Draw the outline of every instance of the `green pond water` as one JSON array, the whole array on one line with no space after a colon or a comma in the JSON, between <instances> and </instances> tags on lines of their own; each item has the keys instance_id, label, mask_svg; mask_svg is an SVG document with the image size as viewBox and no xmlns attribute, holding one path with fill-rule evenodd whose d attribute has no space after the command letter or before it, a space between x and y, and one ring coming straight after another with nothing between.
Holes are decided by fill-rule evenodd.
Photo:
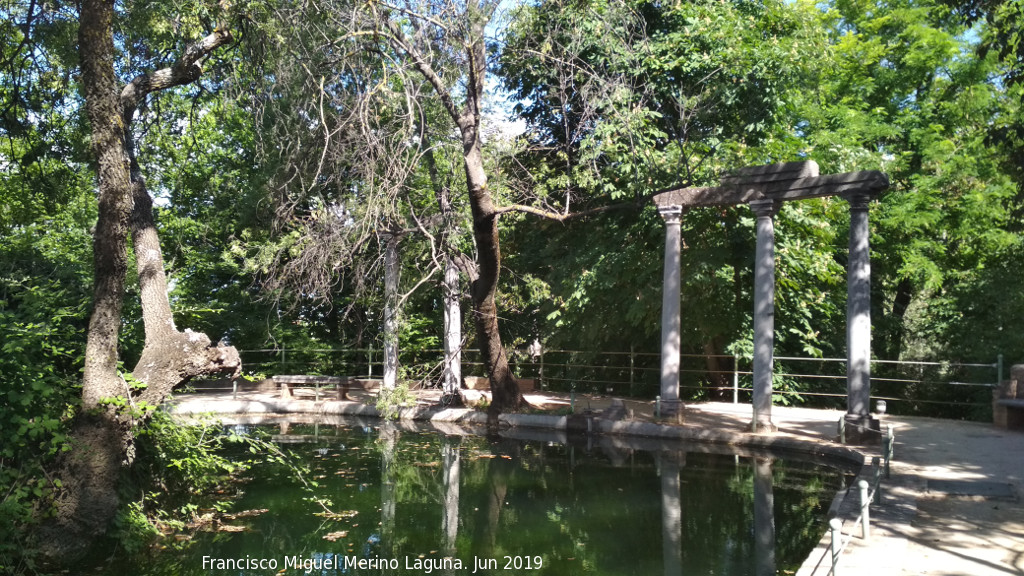
<instances>
[{"instance_id":1,"label":"green pond water","mask_svg":"<svg viewBox=\"0 0 1024 576\"><path fill-rule=\"evenodd\" d=\"M573 443L403 431L394 427L290 425L286 433L274 426L275 440L306 459L317 487L308 492L281 464L266 463L251 469L233 501L231 513L214 531L199 532L180 550L164 551L110 567L110 574L171 575L377 574L658 575L750 575L791 573L803 562L826 529L825 511L845 479L843 471L816 463L749 453L743 456L703 452L711 448L665 444L646 446L608 439L586 439ZM328 501L329 516L312 496Z\"/></svg>"}]
</instances>

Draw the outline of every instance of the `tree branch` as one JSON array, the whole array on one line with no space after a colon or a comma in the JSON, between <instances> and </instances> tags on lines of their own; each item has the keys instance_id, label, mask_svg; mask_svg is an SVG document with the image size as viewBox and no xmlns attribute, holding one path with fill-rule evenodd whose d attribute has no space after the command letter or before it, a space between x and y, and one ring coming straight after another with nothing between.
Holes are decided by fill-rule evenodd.
<instances>
[{"instance_id":1,"label":"tree branch","mask_svg":"<svg viewBox=\"0 0 1024 576\"><path fill-rule=\"evenodd\" d=\"M187 47L180 59L171 66L149 73L140 74L121 90L120 100L125 120L130 120L136 108L149 93L191 83L199 79L203 73L200 61L219 47L230 42L232 38L230 31L223 28L218 28L209 35Z\"/></svg>"},{"instance_id":2,"label":"tree branch","mask_svg":"<svg viewBox=\"0 0 1024 576\"><path fill-rule=\"evenodd\" d=\"M516 212L529 214L553 221L563 222L582 217L617 210L640 208L650 197L645 195L637 198L633 201L597 207L575 212L558 212L526 205L509 205L496 208L493 213L499 215Z\"/></svg>"},{"instance_id":3,"label":"tree branch","mask_svg":"<svg viewBox=\"0 0 1024 576\"><path fill-rule=\"evenodd\" d=\"M407 54L412 60L417 69L434 88L444 107L453 120L458 121L460 116L457 106L452 98L448 87L419 50L412 46L396 22L386 15L382 17L389 33L388 38L396 49Z\"/></svg>"}]
</instances>

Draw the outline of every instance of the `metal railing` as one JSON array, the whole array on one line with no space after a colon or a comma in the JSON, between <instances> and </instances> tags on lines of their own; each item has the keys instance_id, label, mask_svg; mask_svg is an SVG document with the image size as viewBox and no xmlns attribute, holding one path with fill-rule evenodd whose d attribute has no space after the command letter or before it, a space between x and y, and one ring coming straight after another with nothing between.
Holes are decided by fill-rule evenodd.
<instances>
[{"instance_id":1,"label":"metal railing","mask_svg":"<svg viewBox=\"0 0 1024 576\"><path fill-rule=\"evenodd\" d=\"M994 363L872 360L872 399L887 401L895 414L927 414L958 418L969 417L983 421L991 416L990 390L1002 379L1002 356ZM554 391L602 394L653 399L660 391L660 354L635 350L617 351L546 350L536 357L517 350L510 353L510 363L517 376L537 379L539 388ZM370 378L381 377L383 370L383 350L378 348L350 349L290 349L281 347L241 351L246 370L266 374L318 374ZM776 400L783 402L796 401L823 407L840 407L846 404L846 359L776 356L774 374ZM685 400L716 399L735 402L750 401L752 375L751 359L736 355L681 354L680 389ZM436 386L441 382L443 352L438 349L406 350L399 351L400 377L424 387ZM483 365L478 350L466 348L463 352L463 374L483 376Z\"/></svg>"},{"instance_id":2,"label":"metal railing","mask_svg":"<svg viewBox=\"0 0 1024 576\"><path fill-rule=\"evenodd\" d=\"M870 480L862 477L857 483L859 501L857 505L858 515L849 523L855 528L843 535L844 520L841 516L842 500L834 503L829 512L829 544L812 569L810 574L817 574L824 564L829 567L826 576L839 576L839 564L843 553L855 537L854 532L856 527L860 527L860 540L865 541L871 538L871 519L870 505L881 504L882 490L882 479L890 477L891 462L894 457L895 436L893 426L889 424L882 438L882 456L872 457ZM840 429L844 420L840 419Z\"/></svg>"}]
</instances>

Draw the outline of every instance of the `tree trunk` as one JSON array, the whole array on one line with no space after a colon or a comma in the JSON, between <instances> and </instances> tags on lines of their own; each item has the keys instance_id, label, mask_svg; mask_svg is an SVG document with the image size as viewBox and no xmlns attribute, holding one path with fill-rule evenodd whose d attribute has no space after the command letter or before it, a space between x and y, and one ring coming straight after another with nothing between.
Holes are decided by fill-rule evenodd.
<instances>
[{"instance_id":1,"label":"tree trunk","mask_svg":"<svg viewBox=\"0 0 1024 576\"><path fill-rule=\"evenodd\" d=\"M114 7L113 0L82 0L79 37L83 93L91 127L99 189L99 211L94 240L94 306L87 335L82 410L73 423L70 438L72 450L58 461L58 474L63 486L56 499L57 516L41 530L40 548L54 563L71 564L83 555L93 540L105 532L119 507L118 487L122 469L133 461L133 426L138 416L136 400L157 405L175 385L199 373L226 369L237 370L240 365L235 349L213 348L205 335L175 331L166 292L166 279L152 212L152 204L134 157L131 121L136 105L150 92L194 81L202 73L197 61L232 37L221 29L188 48L182 59L171 68L140 76L119 91L115 74L113 29ZM127 267L127 235L130 223L136 250L146 326L146 346L134 375L149 385L136 398L117 372L118 342Z\"/></svg>"},{"instance_id":2,"label":"tree trunk","mask_svg":"<svg viewBox=\"0 0 1024 576\"><path fill-rule=\"evenodd\" d=\"M202 76L201 61L213 51L229 42L233 36L226 29L218 28L206 37L188 47L179 60L170 67L139 75L121 89L120 98L122 138L129 161L131 194L134 202L130 223L138 274L145 331L145 346L132 375L146 384L136 400L152 405L160 404L175 387L199 375L220 372L231 372L234 376L240 371L241 363L237 350L229 346L213 345L206 335L188 330L180 332L176 329L168 296L168 288L161 248L153 214L153 205L135 151L135 142L132 130L135 111L150 93L192 83Z\"/></svg>"},{"instance_id":3,"label":"tree trunk","mask_svg":"<svg viewBox=\"0 0 1024 576\"><path fill-rule=\"evenodd\" d=\"M726 396L726 390L729 386L729 376L732 360L721 355L720 336L715 336L703 344L703 351L705 355L707 378L712 387L710 394L712 398L721 399Z\"/></svg>"},{"instance_id":4,"label":"tree trunk","mask_svg":"<svg viewBox=\"0 0 1024 576\"><path fill-rule=\"evenodd\" d=\"M389 33L389 38L396 49L405 53L434 89L445 109L457 125L463 146L463 164L473 220L473 231L478 255L476 277L471 280L471 293L477 342L491 386L492 401L488 412L493 425L499 413L518 410L525 405L501 342L495 298L501 262L498 232L498 215L489 189L481 151L480 126L487 63L484 30L489 18L481 8L479 0L466 2L464 16L467 36L463 45L467 55L465 75L466 82L455 87L447 85L426 56L408 41L400 23L386 15L382 23ZM461 111L456 105L452 94L464 91L465 104Z\"/></svg>"},{"instance_id":5,"label":"tree trunk","mask_svg":"<svg viewBox=\"0 0 1024 576\"><path fill-rule=\"evenodd\" d=\"M123 140L113 63L114 47L112 34L113 0L84 0L81 9L79 40L83 92L86 109L92 129L91 144L95 155L99 190L99 211L94 240L94 304L88 327L82 397L82 410L71 429L71 449L57 463L63 487L56 500L56 517L41 530L40 546L45 556L56 563L70 563L84 554L93 537L105 531L118 507L117 484L130 436L126 423L122 422L113 406L101 403L106 398L125 398L127 390L117 371L117 348L127 269L127 231L131 202L127 156Z\"/></svg>"},{"instance_id":6,"label":"tree trunk","mask_svg":"<svg viewBox=\"0 0 1024 576\"><path fill-rule=\"evenodd\" d=\"M492 399L488 412L493 420L501 413L519 410L525 403L515 378L510 369L507 356L501 342L495 298L499 276L501 260L498 230L498 219L490 194L486 186L487 179L481 156L478 123L469 130L464 130L464 162L470 199L477 252L478 277L473 281L471 291L477 342L491 386Z\"/></svg>"},{"instance_id":7,"label":"tree trunk","mask_svg":"<svg viewBox=\"0 0 1024 576\"><path fill-rule=\"evenodd\" d=\"M510 369L507 356L501 342L495 298L501 265L498 218L487 182L481 149L480 126L486 69L486 55L484 39L484 26L487 20L472 13L480 8L478 6L466 8L469 15L471 44L467 49L469 62L466 109L457 120L462 139L464 166L473 221L473 229L477 252L478 277L472 282L471 292L477 341L491 386L492 398L488 411L492 424L496 422L497 414L520 410L525 404L516 379Z\"/></svg>"},{"instance_id":8,"label":"tree trunk","mask_svg":"<svg viewBox=\"0 0 1024 576\"><path fill-rule=\"evenodd\" d=\"M131 230L140 285L140 293L145 331L145 346L132 376L146 384L136 401L158 406L170 393L173 388L199 375L220 372L230 372L234 377L240 369L241 363L237 350L229 346L214 346L206 335L187 330L180 332L176 329L168 297L168 290L163 258L153 216L153 205L132 148L131 122L125 121L126 140L131 158L132 192L134 203L131 219Z\"/></svg>"},{"instance_id":9,"label":"tree trunk","mask_svg":"<svg viewBox=\"0 0 1024 576\"><path fill-rule=\"evenodd\" d=\"M444 363L441 405L446 406L463 405L463 399L460 393L462 377L461 364L462 341L461 308L462 291L460 286L459 271L456 261L457 250L452 244L451 239L458 230L448 188L441 183L432 147L425 137L426 150L424 156L443 223L441 234L441 244L444 257L444 273L442 285L444 325L443 347L444 351Z\"/></svg>"}]
</instances>

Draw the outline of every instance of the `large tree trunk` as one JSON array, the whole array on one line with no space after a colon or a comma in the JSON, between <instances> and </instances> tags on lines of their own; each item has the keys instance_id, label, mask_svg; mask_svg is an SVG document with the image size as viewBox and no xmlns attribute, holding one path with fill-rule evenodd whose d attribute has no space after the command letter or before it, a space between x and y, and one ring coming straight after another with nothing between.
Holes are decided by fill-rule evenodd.
<instances>
[{"instance_id":1,"label":"large tree trunk","mask_svg":"<svg viewBox=\"0 0 1024 576\"><path fill-rule=\"evenodd\" d=\"M457 125L463 146L463 164L473 220L473 229L477 252L477 266L470 283L477 342L491 386L492 400L489 410L492 424L500 413L518 410L525 405L501 342L495 298L501 263L498 230L498 215L489 189L481 151L480 126L487 63L484 30L489 18L479 0L466 2L462 26L466 26L466 82L453 87L447 84L433 67L429 59L409 41L401 25L386 14L382 16L390 40L396 49L407 54L414 65L435 90L444 108ZM465 105L460 109L455 103L454 94L464 91Z\"/></svg>"},{"instance_id":2,"label":"large tree trunk","mask_svg":"<svg viewBox=\"0 0 1024 576\"><path fill-rule=\"evenodd\" d=\"M525 403L516 379L510 369L507 356L501 342L495 298L501 265L498 218L487 182L481 149L480 128L486 61L484 38L485 19L470 14L470 35L473 43L467 48L470 67L466 109L457 120L462 138L464 166L473 221L473 229L477 252L478 275L472 283L471 292L477 341L491 386L492 400L488 412L493 422L500 413L520 410ZM474 10L467 8L468 14Z\"/></svg>"},{"instance_id":3,"label":"large tree trunk","mask_svg":"<svg viewBox=\"0 0 1024 576\"><path fill-rule=\"evenodd\" d=\"M149 94L197 81L202 75L201 61L215 50L231 41L232 35L225 29L220 28L187 48L179 60L170 67L137 76L122 89L119 96L124 144L130 165L131 193L134 203L130 223L140 285L140 293L145 331L145 346L132 375L146 384L136 400L152 405L160 404L175 387L199 375L220 372L229 372L235 375L240 371L241 363L237 350L229 346L213 345L207 335L186 330L181 333L176 329L168 296L168 288L161 248L153 214L153 205L136 154L132 127L136 110Z\"/></svg>"},{"instance_id":4,"label":"large tree trunk","mask_svg":"<svg viewBox=\"0 0 1024 576\"><path fill-rule=\"evenodd\" d=\"M118 488L121 472L133 459L133 426L142 413L132 409L141 401L157 405L175 385L198 373L227 369L236 371L239 365L237 351L213 348L205 335L175 331L166 292L166 280L152 213L152 205L133 154L130 127L136 104L150 92L194 81L202 73L197 61L231 38L221 29L188 48L182 59L171 68L140 76L120 90L115 76L113 28L114 6L113 0L84 0L81 7L79 42L83 92L91 126L99 189L99 212L94 239L94 305L87 336L82 409L71 428L71 451L57 462L62 488L56 499L57 516L41 530L41 550L56 563L70 564L83 555L93 540L105 532L119 507ZM146 325L146 346L134 376L150 384L141 394L134 395L117 371L119 333L127 267L127 235L130 222L136 249Z\"/></svg>"},{"instance_id":5,"label":"large tree trunk","mask_svg":"<svg viewBox=\"0 0 1024 576\"><path fill-rule=\"evenodd\" d=\"M242 364L235 347L213 345L207 335L186 330L182 333L176 330L168 296L168 290L163 258L153 216L153 205L133 151L130 122L125 121L126 139L131 160L132 192L134 206L131 216L131 231L140 285L140 293L145 331L145 347L133 371L133 377L147 384L136 400L151 405L158 405L170 394L173 388L199 375L220 372L229 372L236 376Z\"/></svg>"},{"instance_id":6,"label":"large tree trunk","mask_svg":"<svg viewBox=\"0 0 1024 576\"><path fill-rule=\"evenodd\" d=\"M510 369L499 331L497 308L495 299L501 263L498 222L491 196L486 186L487 180L480 149L478 123L476 119L476 125L464 131L464 161L473 219L474 234L478 255L477 260L478 276L472 283L471 293L477 342L491 386L492 401L488 411L492 418L503 412L517 411L525 403L515 378Z\"/></svg>"},{"instance_id":7,"label":"large tree trunk","mask_svg":"<svg viewBox=\"0 0 1024 576\"><path fill-rule=\"evenodd\" d=\"M57 562L73 561L85 552L92 537L105 531L119 504L116 488L126 450L127 426L119 418L114 407L101 403L106 398L126 397L126 387L117 372L117 348L127 268L127 241L128 217L131 209L128 164L120 127L120 110L113 64L114 48L112 35L113 3L108 0L83 0L79 33L83 90L86 109L92 128L91 146L95 155L99 190L99 212L94 239L94 301L87 334L82 410L72 426L70 451L58 461L58 473L64 485L56 500L57 516L41 531L40 546L45 555Z\"/></svg>"}]
</instances>

